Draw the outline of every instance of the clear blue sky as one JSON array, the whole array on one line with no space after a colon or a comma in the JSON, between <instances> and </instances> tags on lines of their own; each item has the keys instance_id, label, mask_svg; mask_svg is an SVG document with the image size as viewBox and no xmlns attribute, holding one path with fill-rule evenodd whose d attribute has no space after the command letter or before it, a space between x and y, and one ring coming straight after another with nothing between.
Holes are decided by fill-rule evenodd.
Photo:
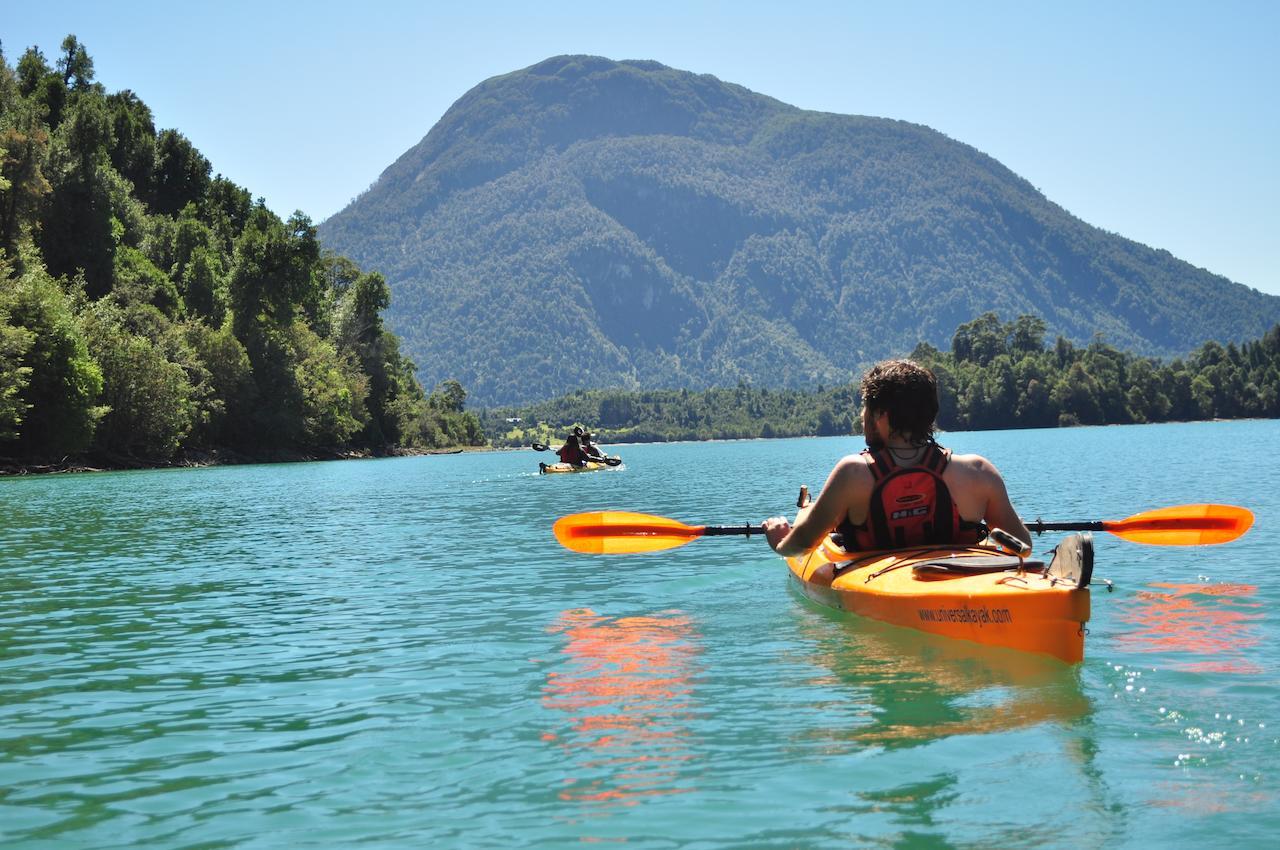
<instances>
[{"instance_id":1,"label":"clear blue sky","mask_svg":"<svg viewBox=\"0 0 1280 850\"><path fill-rule=\"evenodd\" d=\"M159 128L178 128L224 173L284 216L299 208L319 222L341 209L431 128L455 100L480 81L563 53L595 54L615 59L648 59L729 81L807 109L898 118L927 125L992 155L1080 218L1266 292L1280 293L1280 3L1269 0L1002 2L635 2L285 2L229 0L215 3L0 0L0 40L11 66L33 44L53 62L63 36L72 32L86 45L107 90L132 89L152 108Z\"/></svg>"}]
</instances>

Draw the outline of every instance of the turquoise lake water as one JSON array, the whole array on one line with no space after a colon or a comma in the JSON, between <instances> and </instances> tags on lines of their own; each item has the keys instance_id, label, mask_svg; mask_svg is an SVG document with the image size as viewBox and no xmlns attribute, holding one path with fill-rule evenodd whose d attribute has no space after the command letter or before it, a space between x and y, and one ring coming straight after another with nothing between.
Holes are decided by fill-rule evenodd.
<instances>
[{"instance_id":1,"label":"turquoise lake water","mask_svg":"<svg viewBox=\"0 0 1280 850\"><path fill-rule=\"evenodd\" d=\"M601 473L538 477L534 451L393 459L0 479L0 848L557 847L604 841L636 847L1266 847L1280 834L1280 421L943 434L945 445L986 455L1002 470L1022 516L1047 520L1116 519L1159 506L1215 501L1251 507L1258 522L1245 538L1216 548L1149 548L1098 535L1096 575L1115 581L1113 594L1095 583L1085 663L1075 666L913 633L822 610L789 589L785 564L759 539L708 538L665 553L596 559L559 549L549 530L558 515L608 507L660 514L695 523L738 524L792 512L799 483L817 490L837 457L861 447L858 437L613 447L626 466Z\"/></svg>"}]
</instances>

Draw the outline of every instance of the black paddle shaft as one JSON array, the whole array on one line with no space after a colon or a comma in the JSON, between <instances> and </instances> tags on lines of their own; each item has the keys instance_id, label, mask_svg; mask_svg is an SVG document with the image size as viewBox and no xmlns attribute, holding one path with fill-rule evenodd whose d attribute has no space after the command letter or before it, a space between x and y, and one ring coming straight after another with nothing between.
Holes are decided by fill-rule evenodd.
<instances>
[{"instance_id":1,"label":"black paddle shaft","mask_svg":"<svg viewBox=\"0 0 1280 850\"><path fill-rule=\"evenodd\" d=\"M707 526L703 528L703 536L745 536L749 537L753 534L763 534L763 525L746 525L744 526Z\"/></svg>"},{"instance_id":2,"label":"black paddle shaft","mask_svg":"<svg viewBox=\"0 0 1280 850\"><path fill-rule=\"evenodd\" d=\"M1038 535L1048 531L1106 531L1104 522L1100 521L1066 522L1046 522L1038 519L1032 523L1027 523L1028 530Z\"/></svg>"}]
</instances>

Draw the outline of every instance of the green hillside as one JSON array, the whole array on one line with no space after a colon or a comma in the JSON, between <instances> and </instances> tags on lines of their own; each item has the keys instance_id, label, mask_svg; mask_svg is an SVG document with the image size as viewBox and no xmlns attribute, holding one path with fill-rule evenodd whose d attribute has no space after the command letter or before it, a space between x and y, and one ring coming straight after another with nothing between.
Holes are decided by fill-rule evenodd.
<instances>
[{"instance_id":1,"label":"green hillside","mask_svg":"<svg viewBox=\"0 0 1280 850\"><path fill-rule=\"evenodd\" d=\"M462 409L467 394L455 380L427 395L382 319L390 294L383 278L321 248L314 225L300 212L283 221L241 187L213 172L211 164L178 129L156 129L151 111L133 91L109 92L96 80L92 57L75 36L67 36L52 64L36 46L26 50L12 67L0 51L0 471L75 465L75 458L106 466L169 462L177 456L268 459L392 452L403 448L483 443L478 418Z\"/></svg>"},{"instance_id":2,"label":"green hillside","mask_svg":"<svg viewBox=\"0 0 1280 850\"><path fill-rule=\"evenodd\" d=\"M1269 296L1078 220L989 156L922 126L886 119L807 112L724 82L646 62L617 62L595 57L559 57L484 82L463 96L422 140L387 169L367 192L318 228L325 245L384 275L394 295L387 319L427 385L456 376L481 404L516 404L592 387L638 388L735 386L806 387L838 384L874 358L910 351L920 339L945 347L960 324L991 310L1007 321L1024 314L1042 317L1048 332L1085 345L1100 333L1107 342L1145 356L1181 356L1207 341L1258 339L1280 319L1280 297Z\"/></svg>"}]
</instances>

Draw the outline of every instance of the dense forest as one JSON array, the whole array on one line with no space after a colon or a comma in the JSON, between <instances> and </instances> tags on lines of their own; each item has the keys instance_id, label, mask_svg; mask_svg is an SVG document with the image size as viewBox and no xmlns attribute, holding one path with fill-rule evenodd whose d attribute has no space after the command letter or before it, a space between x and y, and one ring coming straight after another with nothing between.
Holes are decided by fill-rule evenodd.
<instances>
[{"instance_id":1,"label":"dense forest","mask_svg":"<svg viewBox=\"0 0 1280 850\"><path fill-rule=\"evenodd\" d=\"M1271 328L1262 338L1239 345L1208 342L1188 356L1165 362L1119 350L1098 338L1080 348L1060 335L1052 345L1046 342L1044 319L1026 314L1006 324L994 313L987 313L958 327L945 353L927 343L918 344L910 357L930 367L938 378L940 402L938 424L942 430L979 430L1259 417L1280 418L1280 324ZM849 434L860 432L860 396L855 383L810 392L752 387L741 383L735 389L645 391L591 390L524 407L486 410L484 424L495 445L524 446L532 442L555 443L576 423L598 432L598 442L638 442Z\"/></svg>"},{"instance_id":2,"label":"dense forest","mask_svg":"<svg viewBox=\"0 0 1280 850\"><path fill-rule=\"evenodd\" d=\"M216 450L253 458L389 452L404 448L483 443L478 417L464 410L466 392L457 381L444 380L427 395L395 336L383 326L391 294L383 277L322 248L314 224L300 212L283 221L241 187L213 172L210 162L177 129L156 130L150 109L130 90L108 93L95 79L94 64L84 45L69 35L52 65L36 46L26 50L12 67L0 49L0 456L8 466L29 466L83 456L117 464L136 457L154 462Z\"/></svg>"},{"instance_id":3,"label":"dense forest","mask_svg":"<svg viewBox=\"0 0 1280 850\"><path fill-rule=\"evenodd\" d=\"M945 348L958 326L989 310L1007 321L1024 314L1043 317L1048 333L1086 347L1098 331L1112 344L1141 356L1179 357L1212 339L1227 343L1259 338L1280 319L1280 297L1265 294L1075 218L995 159L925 126L890 119L806 111L721 80L646 62L563 55L480 83L461 97L419 143L402 155L353 203L318 227L325 244L384 274L395 298L386 318L428 382L456 376L481 406L527 404L575 389L701 389L737 386L808 389L833 386L872 362L924 341Z\"/></svg>"}]
</instances>

